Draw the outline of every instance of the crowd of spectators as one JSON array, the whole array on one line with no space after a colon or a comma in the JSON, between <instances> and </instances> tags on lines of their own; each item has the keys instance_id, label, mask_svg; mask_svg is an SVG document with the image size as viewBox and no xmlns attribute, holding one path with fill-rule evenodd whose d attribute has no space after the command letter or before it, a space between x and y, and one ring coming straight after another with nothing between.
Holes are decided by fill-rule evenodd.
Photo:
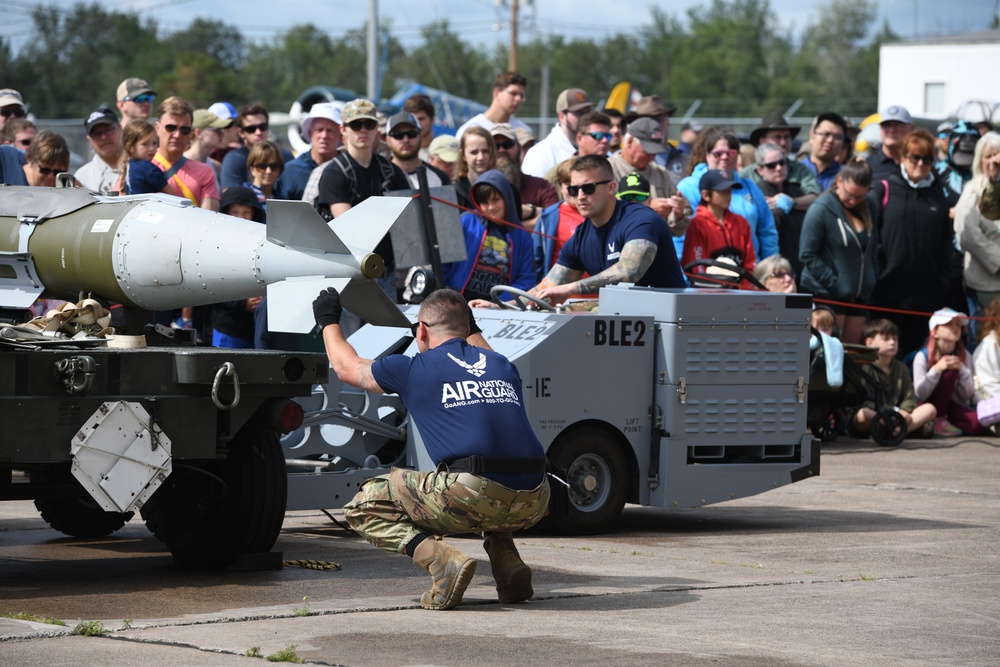
<instances>
[{"instance_id":1,"label":"crowd of spectators","mask_svg":"<svg viewBox=\"0 0 1000 667\"><path fill-rule=\"evenodd\" d=\"M668 141L675 106L653 94L628 109L598 108L587 91L569 87L556 97L554 128L540 139L517 115L526 97L527 80L515 71L496 76L488 109L459 126L454 136L435 125L435 103L425 95L413 95L395 115L385 116L368 100L320 102L309 108L299 127L309 149L293 157L271 135L269 110L255 102L238 109L226 101L198 109L178 96L163 99L143 78L130 77L117 88L116 108L98 107L83 122L92 157L71 175L76 185L101 195L161 192L189 199L194 205L265 222L269 198L310 201L322 217L331 221L368 197L417 186L420 172L432 187L455 188L469 259L445 267L447 282L473 299L485 299L497 283L531 288L560 264L561 252L588 219L594 196L613 221L632 204L649 208L667 234L644 232L654 255L667 253L680 262L730 262L749 288L752 275L770 291L810 293L830 311L840 338L848 344L896 339L895 356L921 364L921 381L947 369L938 360L957 356L969 366L979 338L986 337L982 359L994 360L996 325L982 313L995 312L1000 288L1000 133L962 121L942 123L934 134L916 126L907 108L893 104L879 113L880 141L865 155L854 155L855 124L834 110L818 114L806 128L790 123L778 112L767 113L745 139L729 128L684 121L677 142ZM3 183L49 187L70 167L67 141L50 129L35 127L17 90L0 89L0 166ZM253 345L248 317L259 304L255 301L227 305L218 321L225 332L213 338L218 344ZM944 308L967 313L956 346L927 328L932 314ZM610 175L604 180L574 185L574 163L591 155L606 159ZM377 248L389 269L381 287L395 300L403 295L394 270L391 238L387 235ZM197 326L193 309L185 309L173 320L177 327ZM605 162L586 162L591 173L602 174ZM601 199L605 187L618 196L619 204ZM955 414L963 431L974 430L963 414Z\"/></svg>"}]
</instances>

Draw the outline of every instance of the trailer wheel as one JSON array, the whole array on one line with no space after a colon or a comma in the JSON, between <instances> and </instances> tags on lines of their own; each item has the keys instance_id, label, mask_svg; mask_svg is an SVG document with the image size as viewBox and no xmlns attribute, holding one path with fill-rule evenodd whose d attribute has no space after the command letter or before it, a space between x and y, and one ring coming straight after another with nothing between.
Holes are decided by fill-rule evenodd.
<instances>
[{"instance_id":1,"label":"trailer wheel","mask_svg":"<svg viewBox=\"0 0 1000 667\"><path fill-rule=\"evenodd\" d=\"M885 447L895 447L902 443L907 435L907 425L904 417L890 408L884 408L877 413L871 422L871 436L878 445Z\"/></svg>"},{"instance_id":2,"label":"trailer wheel","mask_svg":"<svg viewBox=\"0 0 1000 667\"><path fill-rule=\"evenodd\" d=\"M611 435L599 429L581 429L570 434L549 451L548 455L555 467L567 471L569 506L568 516L559 527L564 531L573 534L597 534L607 531L620 514L625 503L628 474L627 463L620 447Z\"/></svg>"},{"instance_id":3,"label":"trailer wheel","mask_svg":"<svg viewBox=\"0 0 1000 667\"><path fill-rule=\"evenodd\" d=\"M55 530L74 537L89 538L103 537L111 534L120 529L134 516L133 512L122 513L116 512L108 512L90 498L46 498L33 501L43 519Z\"/></svg>"},{"instance_id":4,"label":"trailer wheel","mask_svg":"<svg viewBox=\"0 0 1000 667\"><path fill-rule=\"evenodd\" d=\"M151 531L164 542L176 561L182 564L203 567L224 567L244 553L268 552L275 543L283 522L287 492L287 480L283 455L277 435L250 422L242 428L230 444L227 460L200 467L174 464L174 471L141 511Z\"/></svg>"}]
</instances>

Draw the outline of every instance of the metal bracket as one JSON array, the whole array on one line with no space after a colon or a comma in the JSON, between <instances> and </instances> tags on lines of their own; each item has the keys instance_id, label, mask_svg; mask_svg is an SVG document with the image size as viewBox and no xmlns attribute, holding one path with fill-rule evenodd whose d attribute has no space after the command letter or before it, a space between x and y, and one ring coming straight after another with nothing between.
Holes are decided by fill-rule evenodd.
<instances>
[{"instance_id":1,"label":"metal bracket","mask_svg":"<svg viewBox=\"0 0 1000 667\"><path fill-rule=\"evenodd\" d=\"M805 401L806 391L805 381L803 376L798 376L795 391L796 398L798 403L802 403Z\"/></svg>"},{"instance_id":2,"label":"metal bracket","mask_svg":"<svg viewBox=\"0 0 1000 667\"><path fill-rule=\"evenodd\" d=\"M75 356L58 360L54 365L57 378L63 382L68 393L72 395L89 395L93 389L96 379L96 372L97 364L93 358L88 356Z\"/></svg>"},{"instance_id":3,"label":"metal bracket","mask_svg":"<svg viewBox=\"0 0 1000 667\"><path fill-rule=\"evenodd\" d=\"M681 404L686 404L687 391L686 388L686 379L683 377L679 377L679 385L677 390L677 394Z\"/></svg>"}]
</instances>

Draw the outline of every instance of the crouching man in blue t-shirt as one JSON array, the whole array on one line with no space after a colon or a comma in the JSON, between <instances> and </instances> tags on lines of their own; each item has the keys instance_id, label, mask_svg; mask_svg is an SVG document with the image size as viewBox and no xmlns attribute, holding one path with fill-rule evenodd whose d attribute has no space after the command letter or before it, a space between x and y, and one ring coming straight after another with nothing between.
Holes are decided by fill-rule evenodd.
<instances>
[{"instance_id":1,"label":"crouching man in blue t-shirt","mask_svg":"<svg viewBox=\"0 0 1000 667\"><path fill-rule=\"evenodd\" d=\"M524 406L519 373L507 359L487 346L462 295L451 289L437 290L422 302L414 332L419 352L416 356L391 355L375 361L361 358L343 336L339 323L342 310L338 292L332 288L322 292L313 304L315 318L322 330L328 358L340 380L370 392L398 394L420 432L429 455L438 466L432 473L393 468L392 473L367 480L344 509L348 523L374 546L387 551L405 553L432 575L432 585L420 599L425 609L442 610L458 606L474 574L476 562L441 540L441 534L486 533L484 547L490 559L500 601L508 604L532 597L531 571L518 554L510 532L532 526L547 514L550 491L546 480L544 450L532 430Z\"/></svg>"}]
</instances>

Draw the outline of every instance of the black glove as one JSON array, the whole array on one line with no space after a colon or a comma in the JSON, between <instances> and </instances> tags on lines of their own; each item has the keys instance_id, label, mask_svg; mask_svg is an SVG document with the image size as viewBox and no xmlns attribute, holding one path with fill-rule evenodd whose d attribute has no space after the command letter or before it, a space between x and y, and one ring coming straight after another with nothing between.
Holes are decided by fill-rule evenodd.
<instances>
[{"instance_id":1,"label":"black glove","mask_svg":"<svg viewBox=\"0 0 1000 667\"><path fill-rule=\"evenodd\" d=\"M472 308L468 308L469 316L469 336L479 333L483 333L481 329L476 322Z\"/></svg>"},{"instance_id":2,"label":"black glove","mask_svg":"<svg viewBox=\"0 0 1000 667\"><path fill-rule=\"evenodd\" d=\"M321 292L317 298L313 301L313 309L314 317L321 330L331 324L339 324L343 309L340 300L340 296L337 290L331 287Z\"/></svg>"}]
</instances>

